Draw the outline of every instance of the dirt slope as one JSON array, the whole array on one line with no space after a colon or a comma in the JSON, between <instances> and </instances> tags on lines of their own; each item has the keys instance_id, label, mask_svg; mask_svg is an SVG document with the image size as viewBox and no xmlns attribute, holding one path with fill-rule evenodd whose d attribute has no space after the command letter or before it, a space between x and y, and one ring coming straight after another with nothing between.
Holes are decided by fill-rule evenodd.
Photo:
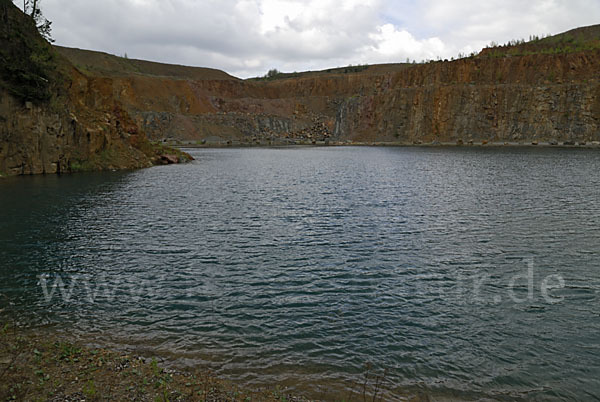
<instances>
[{"instance_id":1,"label":"dirt slope","mask_svg":"<svg viewBox=\"0 0 600 402\"><path fill-rule=\"evenodd\" d=\"M109 76L114 77L134 75L145 75L161 77L166 77L195 80L238 80L223 71L208 68L194 67L166 64L115 56L106 53L93 51L54 46L58 53L70 60L77 68L91 75Z\"/></svg>"}]
</instances>

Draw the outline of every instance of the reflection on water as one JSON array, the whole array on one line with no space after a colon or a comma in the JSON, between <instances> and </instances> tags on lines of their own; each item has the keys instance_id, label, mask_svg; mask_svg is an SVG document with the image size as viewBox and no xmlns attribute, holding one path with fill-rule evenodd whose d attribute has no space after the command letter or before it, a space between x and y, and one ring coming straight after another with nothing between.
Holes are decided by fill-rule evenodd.
<instances>
[{"instance_id":1,"label":"reflection on water","mask_svg":"<svg viewBox=\"0 0 600 402\"><path fill-rule=\"evenodd\" d=\"M388 388L462 397L586 398L600 394L600 356L598 302L600 283L597 254L600 235L598 153L588 150L542 149L388 148L194 149L195 164L159 167L135 172L13 178L0 181L0 292L13 304L8 310L32 326L50 322L59 329L138 349L151 348L189 365L206 364L223 375L246 384L278 383L308 390L318 397L322 387L339 382L351 387L363 374L367 361L379 372L387 368Z\"/></svg>"}]
</instances>

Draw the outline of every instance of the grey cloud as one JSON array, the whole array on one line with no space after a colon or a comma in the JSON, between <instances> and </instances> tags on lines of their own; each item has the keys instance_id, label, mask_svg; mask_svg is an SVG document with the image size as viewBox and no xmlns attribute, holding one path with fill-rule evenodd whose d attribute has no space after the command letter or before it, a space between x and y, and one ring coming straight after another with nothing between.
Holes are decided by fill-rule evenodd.
<instances>
[{"instance_id":1,"label":"grey cloud","mask_svg":"<svg viewBox=\"0 0 600 402\"><path fill-rule=\"evenodd\" d=\"M576 26L592 24L600 19L600 3L596 0L534 0L527 2L520 0L466 0L459 2L440 0L411 1L351 0L336 2L332 0L281 0L291 7L302 8L300 13L287 12L284 7L282 19L267 22L269 7L282 5L271 0L105 0L101 2L86 0L42 0L43 10L53 24L55 38L59 44L120 54L127 53L130 57L223 69L232 74L245 77L262 74L273 67L288 71L324 68L368 62L396 62L411 58L427 58L436 52L442 57L449 57L468 47L475 50L492 40L501 42L538 33L557 33ZM427 40L436 37L440 40Z\"/></svg>"}]
</instances>

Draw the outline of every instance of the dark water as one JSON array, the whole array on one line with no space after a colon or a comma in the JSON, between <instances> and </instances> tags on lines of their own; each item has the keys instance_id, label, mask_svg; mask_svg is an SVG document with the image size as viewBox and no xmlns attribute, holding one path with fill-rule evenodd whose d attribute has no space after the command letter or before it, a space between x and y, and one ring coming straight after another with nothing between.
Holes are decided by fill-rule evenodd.
<instances>
[{"instance_id":1,"label":"dark water","mask_svg":"<svg viewBox=\"0 0 600 402\"><path fill-rule=\"evenodd\" d=\"M0 292L4 318L14 315L28 325L52 324L53 328L123 347L157 350L184 365L202 364L242 383L257 385L276 382L315 395L323 389L342 389L363 376L367 362L379 373L387 368L386 387L398 395L417 392L463 398L591 399L600 397L600 174L600 153L592 150L542 149L290 148L286 149L228 149L191 151L198 161L189 165L158 167L134 172L15 178L0 181Z\"/></svg>"}]
</instances>

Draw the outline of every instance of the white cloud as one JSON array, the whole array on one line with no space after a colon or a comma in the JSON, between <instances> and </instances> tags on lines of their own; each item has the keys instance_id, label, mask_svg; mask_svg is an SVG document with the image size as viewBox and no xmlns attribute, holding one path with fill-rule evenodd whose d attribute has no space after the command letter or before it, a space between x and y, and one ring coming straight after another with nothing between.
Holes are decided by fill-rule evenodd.
<instances>
[{"instance_id":1,"label":"white cloud","mask_svg":"<svg viewBox=\"0 0 600 402\"><path fill-rule=\"evenodd\" d=\"M422 40L418 40L411 34L405 30L398 30L393 24L386 24L377 28L377 32L369 35L375 44L365 52L369 59L373 59L379 62L390 62L402 60L406 58L419 60L426 59L433 59L445 52L445 44L437 37Z\"/></svg>"},{"instance_id":2,"label":"white cloud","mask_svg":"<svg viewBox=\"0 0 600 402\"><path fill-rule=\"evenodd\" d=\"M43 10L53 24L55 38L59 44L85 48L159 61L219 68L242 77L261 75L271 68L287 71L297 71L363 63L401 62L409 58L413 60L443 58L478 50L491 41L503 42L517 38L527 38L530 34L555 33L600 21L600 2L596 0L466 0L458 1L436 0L319 0L104 0L100 2L85 0L42 0Z\"/></svg>"},{"instance_id":3,"label":"white cloud","mask_svg":"<svg viewBox=\"0 0 600 402\"><path fill-rule=\"evenodd\" d=\"M417 12L422 15L421 21L430 31L442 36L448 41L459 47L471 46L477 50L493 41L500 43L505 43L512 39L526 39L533 34L556 34L577 27L600 23L600 2L596 0L532 0L528 1L518 0L467 0L455 1L433 0L423 0Z\"/></svg>"},{"instance_id":4,"label":"white cloud","mask_svg":"<svg viewBox=\"0 0 600 402\"><path fill-rule=\"evenodd\" d=\"M285 29L286 26L289 26L290 20L297 18L302 13L303 7L301 3L290 1L264 0L261 5L260 32L263 35L269 32L276 32L281 29Z\"/></svg>"}]
</instances>

